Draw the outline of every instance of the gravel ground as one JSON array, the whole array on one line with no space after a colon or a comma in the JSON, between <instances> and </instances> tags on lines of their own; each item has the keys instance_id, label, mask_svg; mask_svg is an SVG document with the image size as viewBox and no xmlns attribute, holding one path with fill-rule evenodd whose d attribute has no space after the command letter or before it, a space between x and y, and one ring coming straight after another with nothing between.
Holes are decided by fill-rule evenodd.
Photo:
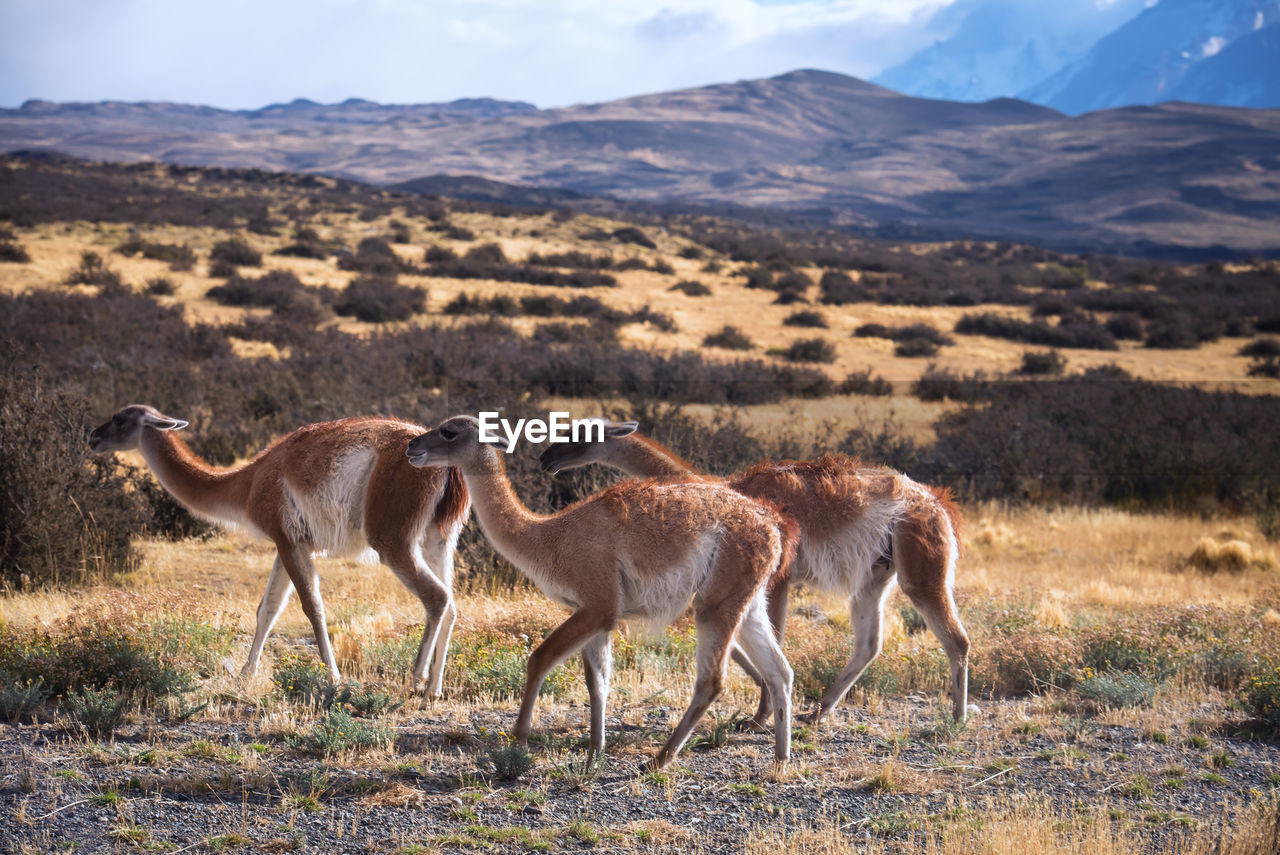
<instances>
[{"instance_id":1,"label":"gravel ground","mask_svg":"<svg viewBox=\"0 0 1280 855\"><path fill-rule=\"evenodd\" d=\"M1133 725L1104 723L1118 715L1075 717L1037 699L989 700L959 735L935 726L933 701L909 696L885 701L873 711L851 704L837 710L817 734L798 728L790 770L772 774L768 736L736 733L721 747L686 750L664 775L645 775L636 769L656 748L679 709L628 706L610 718L609 762L596 777L583 776L571 761L585 731L585 708L571 704L543 704L534 769L515 782L495 782L480 772L490 746L512 719L509 709L473 711L465 727L430 710L393 719L394 747L321 760L287 744L291 730L250 708L219 715L218 721L126 723L113 743L101 745L54 724L0 726L0 853L155 851L291 851L315 853L414 852L475 848L496 851L662 851L674 845L693 852L740 852L746 838L809 827L837 829L852 843L872 838L906 843L915 835L978 820L988 812L1034 802L1062 815L1102 806L1112 820L1146 841L1150 852L1163 851L1180 835L1214 830L1234 811L1280 784L1280 748L1231 735L1220 706L1207 702L1202 716L1161 734Z\"/></svg>"}]
</instances>

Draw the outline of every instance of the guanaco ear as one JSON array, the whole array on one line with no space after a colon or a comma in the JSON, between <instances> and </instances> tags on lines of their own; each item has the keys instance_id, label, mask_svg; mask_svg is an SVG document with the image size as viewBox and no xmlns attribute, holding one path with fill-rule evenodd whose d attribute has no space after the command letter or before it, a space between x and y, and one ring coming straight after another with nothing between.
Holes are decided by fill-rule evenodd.
<instances>
[{"instance_id":1,"label":"guanaco ear","mask_svg":"<svg viewBox=\"0 0 1280 855\"><path fill-rule=\"evenodd\" d=\"M635 432L640 424L636 421L629 421L625 422L609 422L605 424L604 434L606 438L619 438L627 436Z\"/></svg>"},{"instance_id":2,"label":"guanaco ear","mask_svg":"<svg viewBox=\"0 0 1280 855\"><path fill-rule=\"evenodd\" d=\"M165 431L172 430L181 430L189 425L188 421L161 416L155 416L148 414L143 417L143 424L154 429Z\"/></svg>"}]
</instances>

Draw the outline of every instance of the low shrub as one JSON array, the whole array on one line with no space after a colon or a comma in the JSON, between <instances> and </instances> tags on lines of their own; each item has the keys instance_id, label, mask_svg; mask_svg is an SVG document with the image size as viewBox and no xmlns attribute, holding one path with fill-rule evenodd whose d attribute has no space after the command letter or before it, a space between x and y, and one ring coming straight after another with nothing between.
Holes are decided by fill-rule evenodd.
<instances>
[{"instance_id":1,"label":"low shrub","mask_svg":"<svg viewBox=\"0 0 1280 855\"><path fill-rule=\"evenodd\" d=\"M834 363L836 357L836 350L833 344L819 336L814 338L794 340L786 349L779 349L777 354L790 362Z\"/></svg>"},{"instance_id":2,"label":"low shrub","mask_svg":"<svg viewBox=\"0 0 1280 855\"><path fill-rule=\"evenodd\" d=\"M90 455L84 417L90 406L82 394L64 383L54 388L41 379L11 369L0 374L0 519L5 520L0 539L0 576L5 584L19 590L58 584L101 580L132 568L135 560L132 540L149 516L146 501L130 485L135 478L115 461Z\"/></svg>"},{"instance_id":3,"label":"low shrub","mask_svg":"<svg viewBox=\"0 0 1280 855\"><path fill-rule=\"evenodd\" d=\"M240 237L235 237L216 243L211 249L209 258L211 262L218 262L236 267L245 266L258 267L262 262L262 255L260 251L253 247Z\"/></svg>"},{"instance_id":4,"label":"low shrub","mask_svg":"<svg viewBox=\"0 0 1280 855\"><path fill-rule=\"evenodd\" d=\"M682 280L670 287L668 291L677 291L691 297L709 296L713 293L710 288L704 284L696 280Z\"/></svg>"},{"instance_id":5,"label":"low shrub","mask_svg":"<svg viewBox=\"0 0 1280 855\"><path fill-rule=\"evenodd\" d=\"M19 682L44 681L50 694L64 697L89 690L113 689L127 704L148 705L162 698L187 692L193 687L198 659L194 654L173 655L156 642L154 629L148 626L104 625L75 622L23 634L10 632L0 637L0 670ZM224 652L229 649L229 643L220 646Z\"/></svg>"},{"instance_id":6,"label":"low shrub","mask_svg":"<svg viewBox=\"0 0 1280 855\"><path fill-rule=\"evenodd\" d=\"M1141 318L1138 314L1131 312L1121 312L1115 314L1105 322L1106 329L1118 340L1142 341L1145 335L1145 329Z\"/></svg>"},{"instance_id":7,"label":"low shrub","mask_svg":"<svg viewBox=\"0 0 1280 855\"><path fill-rule=\"evenodd\" d=\"M83 285L99 287L105 292L115 292L124 290L124 284L118 273L111 269L97 252L85 251L81 253L79 266L67 276L65 283L69 285Z\"/></svg>"},{"instance_id":8,"label":"low shrub","mask_svg":"<svg viewBox=\"0 0 1280 855\"><path fill-rule=\"evenodd\" d=\"M895 342L894 352L897 357L931 357L937 354L940 346L934 342L924 338L911 338Z\"/></svg>"},{"instance_id":9,"label":"low shrub","mask_svg":"<svg viewBox=\"0 0 1280 855\"><path fill-rule=\"evenodd\" d=\"M842 381L837 390L840 394L854 394L874 396L887 396L893 394L893 387L891 383L878 375L872 376L869 368L859 372L852 372Z\"/></svg>"},{"instance_id":10,"label":"low shrub","mask_svg":"<svg viewBox=\"0 0 1280 855\"><path fill-rule=\"evenodd\" d=\"M1158 688L1157 683L1141 674L1115 670L1096 672L1087 668L1075 686L1075 691L1084 697L1102 706L1114 708L1124 708L1142 706L1151 706Z\"/></svg>"},{"instance_id":11,"label":"low shrub","mask_svg":"<svg viewBox=\"0 0 1280 855\"><path fill-rule=\"evenodd\" d=\"M38 676L21 680L0 672L0 717L15 725L31 716L42 707L51 694L42 677Z\"/></svg>"},{"instance_id":12,"label":"low shrub","mask_svg":"<svg viewBox=\"0 0 1280 855\"><path fill-rule=\"evenodd\" d=\"M339 259L338 265L340 269L358 272L374 277L394 278L397 274L410 270L410 266L401 260L386 240L376 237L367 237L360 241L354 254L348 254Z\"/></svg>"},{"instance_id":13,"label":"low shrub","mask_svg":"<svg viewBox=\"0 0 1280 855\"><path fill-rule=\"evenodd\" d=\"M1084 315L1074 315L1062 317L1057 325L1050 325L1042 321L1024 321L993 313L964 315L955 325L954 332L967 335L979 335L1059 348L1073 348L1111 350L1117 349L1115 337L1105 326Z\"/></svg>"},{"instance_id":14,"label":"low shrub","mask_svg":"<svg viewBox=\"0 0 1280 855\"><path fill-rule=\"evenodd\" d=\"M629 243L650 249L657 249L656 244L641 229L631 226L625 226L614 230L610 235L613 240L623 243Z\"/></svg>"},{"instance_id":15,"label":"low shrub","mask_svg":"<svg viewBox=\"0 0 1280 855\"><path fill-rule=\"evenodd\" d=\"M462 261L479 266L506 266L509 261L504 251L500 245L494 242L489 242L469 249L462 258Z\"/></svg>"},{"instance_id":16,"label":"low shrub","mask_svg":"<svg viewBox=\"0 0 1280 855\"><path fill-rule=\"evenodd\" d=\"M187 245L167 244L147 241L134 237L117 246L115 252L125 256L132 256L140 254L146 258L168 262L172 271L188 271L194 268L197 258L195 252Z\"/></svg>"},{"instance_id":17,"label":"low shrub","mask_svg":"<svg viewBox=\"0 0 1280 855\"><path fill-rule=\"evenodd\" d=\"M1261 377L1273 379L1280 379L1280 357L1274 356L1269 356L1265 357L1255 357L1251 362L1246 371L1248 376Z\"/></svg>"},{"instance_id":18,"label":"low shrub","mask_svg":"<svg viewBox=\"0 0 1280 855\"><path fill-rule=\"evenodd\" d=\"M343 708L335 706L327 711L320 721L308 732L288 737L285 742L291 747L327 757L349 752L384 747L392 742L393 734L385 726L354 718Z\"/></svg>"},{"instance_id":19,"label":"low shrub","mask_svg":"<svg viewBox=\"0 0 1280 855\"><path fill-rule=\"evenodd\" d=\"M800 310L793 313L783 320L784 325L813 328L828 328L829 324L825 316L820 312L812 310Z\"/></svg>"},{"instance_id":20,"label":"low shrub","mask_svg":"<svg viewBox=\"0 0 1280 855\"><path fill-rule=\"evenodd\" d=\"M176 287L172 280L166 277L154 277L151 279L147 280L144 290L147 294L154 296L171 296L176 293Z\"/></svg>"},{"instance_id":21,"label":"low shrub","mask_svg":"<svg viewBox=\"0 0 1280 855\"><path fill-rule=\"evenodd\" d=\"M14 240L0 240L0 262L19 263L26 263L31 260L29 255L25 248L15 241Z\"/></svg>"},{"instance_id":22,"label":"low shrub","mask_svg":"<svg viewBox=\"0 0 1280 855\"><path fill-rule=\"evenodd\" d=\"M488 749L483 758L488 761L486 766L492 770L493 777L500 781L512 781L518 779L533 769L535 764L531 753L519 745L512 744Z\"/></svg>"},{"instance_id":23,"label":"low shrub","mask_svg":"<svg viewBox=\"0 0 1280 855\"><path fill-rule=\"evenodd\" d=\"M877 323L869 323L861 325L855 329L853 335L857 337L873 337L889 339L899 343L918 341L927 342L939 347L953 344L953 340L948 336L930 325L921 323L893 327Z\"/></svg>"},{"instance_id":24,"label":"low shrub","mask_svg":"<svg viewBox=\"0 0 1280 855\"><path fill-rule=\"evenodd\" d=\"M786 271L779 275L772 284L773 289L781 293L791 292L803 294L813 285L812 279L805 273L798 271Z\"/></svg>"},{"instance_id":25,"label":"low shrub","mask_svg":"<svg viewBox=\"0 0 1280 855\"><path fill-rule=\"evenodd\" d=\"M522 695L525 685L527 660L531 651L527 639L523 641L506 634L490 632L456 636L450 650L449 670L458 696L468 700L478 700L486 697L495 700L519 699ZM562 664L551 671L544 682L540 694L558 697L564 694L573 683L574 678Z\"/></svg>"},{"instance_id":26,"label":"low shrub","mask_svg":"<svg viewBox=\"0 0 1280 855\"><path fill-rule=\"evenodd\" d=\"M581 269L608 270L614 266L614 257L608 253L596 255L576 250L557 253L530 253L526 258L525 263L529 265L551 267L559 267Z\"/></svg>"},{"instance_id":27,"label":"low shrub","mask_svg":"<svg viewBox=\"0 0 1280 855\"><path fill-rule=\"evenodd\" d=\"M426 311L427 292L419 287L398 284L393 279L370 275L365 275L356 278L334 298L333 309L339 315L352 316L361 321L371 323L381 323L409 320L413 315Z\"/></svg>"},{"instance_id":28,"label":"low shrub","mask_svg":"<svg viewBox=\"0 0 1280 855\"><path fill-rule=\"evenodd\" d=\"M443 307L442 313L452 315L470 315L483 314L509 317L517 315L520 310L520 305L513 297L506 295L496 295L488 298L470 295L464 292L457 295Z\"/></svg>"},{"instance_id":29,"label":"low shrub","mask_svg":"<svg viewBox=\"0 0 1280 855\"><path fill-rule=\"evenodd\" d=\"M1248 679L1241 695L1242 707L1273 737L1280 737L1280 665L1268 668Z\"/></svg>"},{"instance_id":30,"label":"low shrub","mask_svg":"<svg viewBox=\"0 0 1280 855\"><path fill-rule=\"evenodd\" d=\"M832 305L842 305L864 301L868 299L869 295L868 289L860 283L854 281L847 273L840 271L825 271L818 282L822 303Z\"/></svg>"},{"instance_id":31,"label":"low shrub","mask_svg":"<svg viewBox=\"0 0 1280 855\"><path fill-rule=\"evenodd\" d=\"M310 656L287 654L278 661L273 669L272 680L278 692L292 702L320 709L329 709L339 700L340 690L330 679L326 667Z\"/></svg>"},{"instance_id":32,"label":"low shrub","mask_svg":"<svg viewBox=\"0 0 1280 855\"><path fill-rule=\"evenodd\" d=\"M716 347L735 350L750 350L756 346L747 335L734 326L726 325L719 330L704 337L702 343L703 347Z\"/></svg>"},{"instance_id":33,"label":"low shrub","mask_svg":"<svg viewBox=\"0 0 1280 855\"><path fill-rule=\"evenodd\" d=\"M288 309L307 288L290 270L271 270L256 278L234 275L223 284L210 288L206 294L208 298L223 305L251 307L269 307L275 309Z\"/></svg>"},{"instance_id":34,"label":"low shrub","mask_svg":"<svg viewBox=\"0 0 1280 855\"><path fill-rule=\"evenodd\" d=\"M1238 355L1250 357L1275 357L1280 356L1280 339L1269 337L1257 337L1245 345L1238 351Z\"/></svg>"},{"instance_id":35,"label":"low shrub","mask_svg":"<svg viewBox=\"0 0 1280 855\"><path fill-rule=\"evenodd\" d=\"M1025 375L1046 376L1056 376L1064 373L1067 361L1060 353L1054 350L1036 352L1028 351L1023 353L1017 373Z\"/></svg>"},{"instance_id":36,"label":"low shrub","mask_svg":"<svg viewBox=\"0 0 1280 855\"><path fill-rule=\"evenodd\" d=\"M128 700L113 688L108 687L98 690L88 687L68 694L66 700L74 721L88 734L98 739L109 739L124 721L128 706Z\"/></svg>"}]
</instances>

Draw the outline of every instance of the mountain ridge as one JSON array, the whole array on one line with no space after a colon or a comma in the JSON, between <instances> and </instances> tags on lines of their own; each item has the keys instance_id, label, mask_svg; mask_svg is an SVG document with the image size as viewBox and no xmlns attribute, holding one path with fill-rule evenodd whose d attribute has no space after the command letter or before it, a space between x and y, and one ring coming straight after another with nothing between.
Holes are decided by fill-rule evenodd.
<instances>
[{"instance_id":1,"label":"mountain ridge","mask_svg":"<svg viewBox=\"0 0 1280 855\"><path fill-rule=\"evenodd\" d=\"M822 70L802 69L779 76L648 94L610 102L540 110L517 103L473 99L451 113L437 105L380 105L361 101L315 106L297 101L237 113L193 106L48 105L0 111L0 149L53 149L96 160L145 160L321 173L390 186L429 177L470 176L526 189L515 196L556 198L559 191L653 205L774 210L820 219L832 225L1027 240L1052 245L1227 247L1239 251L1270 251L1280 244L1280 112L1175 104L1110 110L1073 117L1013 98L967 103L906 96L869 82Z\"/></svg>"}]
</instances>

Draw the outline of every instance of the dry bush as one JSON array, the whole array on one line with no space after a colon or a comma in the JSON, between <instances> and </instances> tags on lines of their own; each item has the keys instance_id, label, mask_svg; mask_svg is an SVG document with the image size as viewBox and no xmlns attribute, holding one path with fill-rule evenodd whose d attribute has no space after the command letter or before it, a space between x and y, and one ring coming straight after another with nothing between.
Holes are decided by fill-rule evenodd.
<instances>
[{"instance_id":1,"label":"dry bush","mask_svg":"<svg viewBox=\"0 0 1280 855\"><path fill-rule=\"evenodd\" d=\"M5 521L0 533L0 577L5 585L19 588L96 580L128 570L136 560L130 542L147 510L145 500L129 487L129 476L113 461L90 457L83 418L88 401L66 388L56 388L35 377L11 370L0 376L0 517Z\"/></svg>"}]
</instances>

